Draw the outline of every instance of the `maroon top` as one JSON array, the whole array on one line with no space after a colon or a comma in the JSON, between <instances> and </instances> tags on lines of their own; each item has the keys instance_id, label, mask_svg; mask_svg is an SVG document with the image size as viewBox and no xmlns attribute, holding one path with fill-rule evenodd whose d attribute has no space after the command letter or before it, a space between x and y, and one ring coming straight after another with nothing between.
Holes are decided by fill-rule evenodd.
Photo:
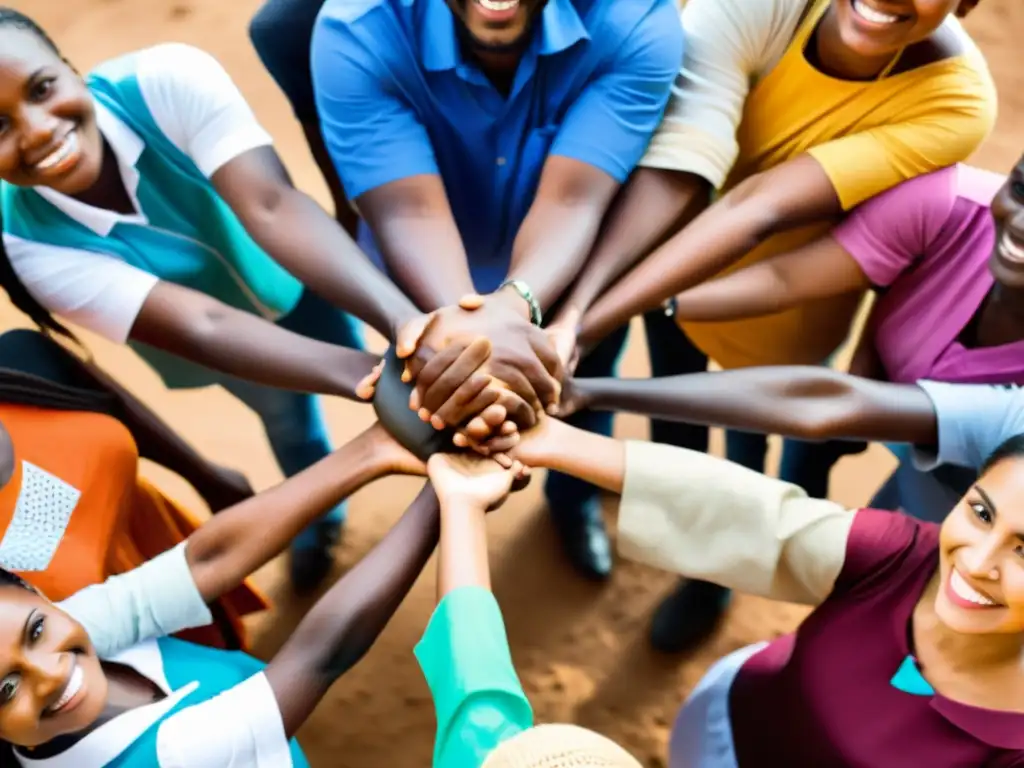
<instances>
[{"instance_id":1,"label":"maroon top","mask_svg":"<svg viewBox=\"0 0 1024 768\"><path fill-rule=\"evenodd\" d=\"M739 768L1007 768L1024 766L1024 715L978 708L955 702L937 693L914 694L890 684L906 658L913 653L911 626L914 607L938 566L938 526L886 511L860 510L848 541L845 564L831 596L804 621L796 633L777 639L745 662L730 690L730 714Z\"/></svg>"}]
</instances>

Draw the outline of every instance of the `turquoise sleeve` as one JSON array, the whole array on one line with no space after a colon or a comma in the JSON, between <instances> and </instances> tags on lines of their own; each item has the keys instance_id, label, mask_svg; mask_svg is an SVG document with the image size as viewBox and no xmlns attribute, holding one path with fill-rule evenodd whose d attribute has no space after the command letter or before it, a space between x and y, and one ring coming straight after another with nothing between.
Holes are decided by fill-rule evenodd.
<instances>
[{"instance_id":1,"label":"turquoise sleeve","mask_svg":"<svg viewBox=\"0 0 1024 768\"><path fill-rule=\"evenodd\" d=\"M500 609L492 593L484 588L466 587L450 592L437 607L415 652L433 697L437 722L433 768L479 768L489 753L505 740L532 726L533 713L514 668Z\"/></svg>"}]
</instances>

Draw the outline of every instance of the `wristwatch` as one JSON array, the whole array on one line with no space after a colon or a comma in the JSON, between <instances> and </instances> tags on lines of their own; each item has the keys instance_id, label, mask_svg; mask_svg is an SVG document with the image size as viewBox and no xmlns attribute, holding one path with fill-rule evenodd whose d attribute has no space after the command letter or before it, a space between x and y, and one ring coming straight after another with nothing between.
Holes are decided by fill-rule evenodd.
<instances>
[{"instance_id":1,"label":"wristwatch","mask_svg":"<svg viewBox=\"0 0 1024 768\"><path fill-rule=\"evenodd\" d=\"M505 280L499 287L498 290L509 287L516 291L529 306L530 319L531 323L539 327L542 323L542 311L538 302L529 286L524 281L515 279Z\"/></svg>"}]
</instances>

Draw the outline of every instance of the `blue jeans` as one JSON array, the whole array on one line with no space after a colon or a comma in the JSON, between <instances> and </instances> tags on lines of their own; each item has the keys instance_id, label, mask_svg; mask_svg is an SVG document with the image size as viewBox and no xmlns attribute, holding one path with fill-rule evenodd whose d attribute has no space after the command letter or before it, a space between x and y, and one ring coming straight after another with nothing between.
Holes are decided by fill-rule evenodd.
<instances>
[{"instance_id":1,"label":"blue jeans","mask_svg":"<svg viewBox=\"0 0 1024 768\"><path fill-rule=\"evenodd\" d=\"M225 375L219 383L259 416L280 469L287 478L295 475L327 456L333 449L323 417L318 396L269 387ZM353 318L306 289L293 311L276 322L280 327L320 341L357 349L362 349L362 329ZM344 521L347 505L343 502L325 515L320 522L338 526ZM292 545L298 548L313 546L316 541L316 524L298 536Z\"/></svg>"},{"instance_id":2,"label":"blue jeans","mask_svg":"<svg viewBox=\"0 0 1024 768\"><path fill-rule=\"evenodd\" d=\"M325 0L267 0L250 22L249 32L251 41L265 67L288 98L298 120L303 123L316 123L318 119L315 105L310 65L310 47L315 20Z\"/></svg>"},{"instance_id":3,"label":"blue jeans","mask_svg":"<svg viewBox=\"0 0 1024 768\"><path fill-rule=\"evenodd\" d=\"M673 317L666 316L662 310L656 310L645 315L645 325L652 375L658 377L695 373L707 370L708 358L684 334ZM844 450L842 443L823 448L822 444L790 439L784 440L779 474L781 479L800 485L811 495L817 497L827 497L829 470ZM736 430L726 430L726 455L729 460L753 470L763 472L767 450L767 435ZM708 427L684 423L651 420L651 441L704 452L708 450Z\"/></svg>"},{"instance_id":4,"label":"blue jeans","mask_svg":"<svg viewBox=\"0 0 1024 768\"><path fill-rule=\"evenodd\" d=\"M914 467L909 446L899 444L886 446L900 460L900 464L876 494L868 506L877 509L901 511L922 521L941 523L977 479L977 473L968 468L950 465L942 465L930 471L922 471Z\"/></svg>"}]
</instances>

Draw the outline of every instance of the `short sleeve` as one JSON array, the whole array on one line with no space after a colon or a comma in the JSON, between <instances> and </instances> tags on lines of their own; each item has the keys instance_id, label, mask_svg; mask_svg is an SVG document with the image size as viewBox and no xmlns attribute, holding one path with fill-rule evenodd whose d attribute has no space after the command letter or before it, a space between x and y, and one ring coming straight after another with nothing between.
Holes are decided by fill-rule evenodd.
<instances>
[{"instance_id":1,"label":"short sleeve","mask_svg":"<svg viewBox=\"0 0 1024 768\"><path fill-rule=\"evenodd\" d=\"M154 119L166 136L181 150L191 158L206 177L211 177L219 168L247 151L272 144L271 136L262 128L244 97L221 64L211 55L192 46L169 42L138 53L137 74L140 89Z\"/></svg>"},{"instance_id":2,"label":"short sleeve","mask_svg":"<svg viewBox=\"0 0 1024 768\"><path fill-rule=\"evenodd\" d=\"M292 765L290 749L276 697L266 676L260 672L212 699L184 709L173 715L160 725L157 736L158 757L160 768L225 768L229 766L252 768L279 768Z\"/></svg>"},{"instance_id":3,"label":"short sleeve","mask_svg":"<svg viewBox=\"0 0 1024 768\"><path fill-rule=\"evenodd\" d=\"M874 286L888 286L919 258L926 254L953 210L957 199L956 166L906 181L857 207L833 230L832 235L859 265Z\"/></svg>"},{"instance_id":4,"label":"short sleeve","mask_svg":"<svg viewBox=\"0 0 1024 768\"><path fill-rule=\"evenodd\" d=\"M804 8L806 0L687 0L681 13L685 50L664 118L640 162L640 166L692 173L704 178L717 189L723 185L738 156L737 132L752 82L765 73L782 54L792 37Z\"/></svg>"},{"instance_id":5,"label":"short sleeve","mask_svg":"<svg viewBox=\"0 0 1024 768\"><path fill-rule=\"evenodd\" d=\"M939 525L920 521L904 514L871 509L861 509L856 514L846 542L846 550L843 567L835 583L832 595L837 596L874 584L882 583L904 568L912 568L926 558L934 556L938 545Z\"/></svg>"},{"instance_id":6,"label":"short sleeve","mask_svg":"<svg viewBox=\"0 0 1024 768\"><path fill-rule=\"evenodd\" d=\"M186 558L186 541L182 543L127 573L108 578L105 582L85 588L58 604L59 608L83 625L100 657L109 657L148 639L163 637L191 628L210 625L212 616L193 579Z\"/></svg>"},{"instance_id":7,"label":"short sleeve","mask_svg":"<svg viewBox=\"0 0 1024 768\"><path fill-rule=\"evenodd\" d=\"M624 181L641 157L661 120L683 52L683 37L678 14L674 3L655 3L620 47L608 72L589 85L570 109L553 143L551 154L572 158L599 168L620 183Z\"/></svg>"},{"instance_id":8,"label":"short sleeve","mask_svg":"<svg viewBox=\"0 0 1024 768\"><path fill-rule=\"evenodd\" d=\"M974 56L964 56L956 66L948 61L949 70L921 80L917 88L906 88L899 100L886 105L887 110L900 116L896 122L875 127L824 143L809 150L809 154L821 164L835 189L844 210L848 210L906 180L964 161L973 153L992 130L996 114L996 99L994 86L982 62L976 62Z\"/></svg>"},{"instance_id":9,"label":"short sleeve","mask_svg":"<svg viewBox=\"0 0 1024 768\"><path fill-rule=\"evenodd\" d=\"M992 452L1008 438L1024 433L1024 391L1017 387L1006 386L953 384L933 381L921 381L917 383L926 393L934 405L938 426L938 447L934 452L922 446L914 450L914 463L920 470L927 471L943 464L952 464L978 470Z\"/></svg>"},{"instance_id":10,"label":"short sleeve","mask_svg":"<svg viewBox=\"0 0 1024 768\"><path fill-rule=\"evenodd\" d=\"M117 343L126 342L137 317L149 295L159 281L158 277L128 264L113 256L29 241L4 233L3 240L13 269L30 294L48 311Z\"/></svg>"},{"instance_id":11,"label":"short sleeve","mask_svg":"<svg viewBox=\"0 0 1024 768\"><path fill-rule=\"evenodd\" d=\"M533 725L532 711L514 669L499 606L490 591L476 587L465 587L449 593L438 606L415 652L433 696L437 722L437 730L433 764L435 768L478 768L490 752L504 741Z\"/></svg>"},{"instance_id":12,"label":"short sleeve","mask_svg":"<svg viewBox=\"0 0 1024 768\"><path fill-rule=\"evenodd\" d=\"M350 200L356 200L365 193L383 185L415 175L437 175L439 171L426 130L411 107L401 95L387 65L369 51L362 40L355 36L345 21L332 15L328 6L318 19L312 40L311 63L316 103L325 144Z\"/></svg>"}]
</instances>

